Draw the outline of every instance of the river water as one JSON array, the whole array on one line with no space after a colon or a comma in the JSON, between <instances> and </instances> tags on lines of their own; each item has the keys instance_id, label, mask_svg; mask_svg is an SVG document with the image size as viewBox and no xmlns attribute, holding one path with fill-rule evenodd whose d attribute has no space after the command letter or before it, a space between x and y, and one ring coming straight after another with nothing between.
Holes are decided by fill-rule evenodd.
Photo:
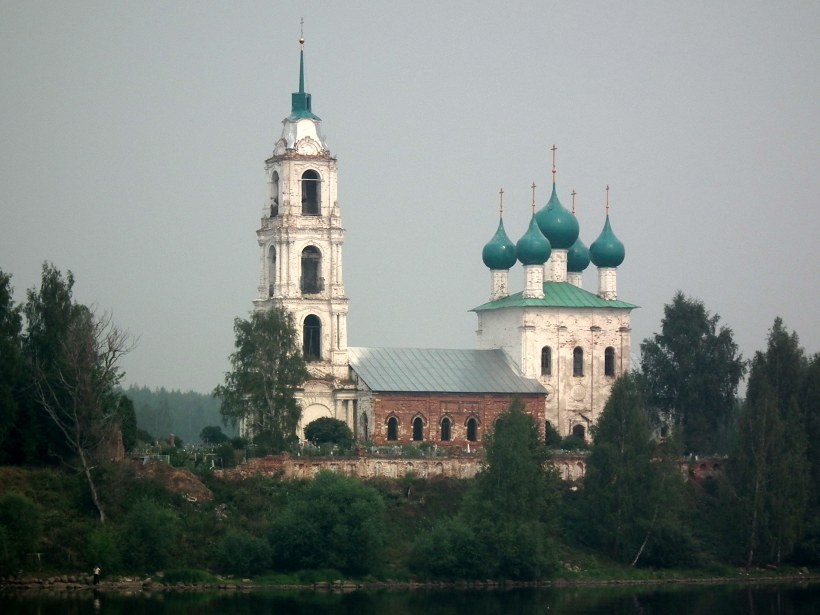
<instances>
[{"instance_id":1,"label":"river water","mask_svg":"<svg viewBox=\"0 0 820 615\"><path fill-rule=\"evenodd\" d=\"M454 615L458 614L483 615L505 613L526 615L583 614L713 614L820 614L820 584L801 585L703 585L588 587L494 590L359 591L345 594L306 592L293 593L258 591L246 593L163 593L130 596L105 594L78 593L56 596L44 594L0 595L0 611L3 615L96 614L150 615L207 614L256 615L260 614L363 615Z\"/></svg>"}]
</instances>

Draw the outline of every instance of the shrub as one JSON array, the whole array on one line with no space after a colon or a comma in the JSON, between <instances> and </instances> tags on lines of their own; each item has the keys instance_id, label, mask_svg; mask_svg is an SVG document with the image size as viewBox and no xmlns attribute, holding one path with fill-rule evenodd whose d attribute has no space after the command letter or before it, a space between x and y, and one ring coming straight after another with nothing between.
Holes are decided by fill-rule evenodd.
<instances>
[{"instance_id":1,"label":"shrub","mask_svg":"<svg viewBox=\"0 0 820 615\"><path fill-rule=\"evenodd\" d=\"M101 567L103 571L116 571L120 569L121 565L121 560L117 536L113 530L108 526L94 528L86 535L85 554L87 562L91 565Z\"/></svg>"},{"instance_id":2,"label":"shrub","mask_svg":"<svg viewBox=\"0 0 820 615\"><path fill-rule=\"evenodd\" d=\"M473 579L485 577L486 565L484 561L486 557L486 550L474 533L460 518L445 518L436 523L431 531L420 533L413 545L409 562L411 569L425 577L452 579Z\"/></svg>"},{"instance_id":3,"label":"shrub","mask_svg":"<svg viewBox=\"0 0 820 615\"><path fill-rule=\"evenodd\" d=\"M218 459L217 464L224 468L232 468L236 466L236 450L230 443L226 442L217 447L214 451Z\"/></svg>"},{"instance_id":4,"label":"shrub","mask_svg":"<svg viewBox=\"0 0 820 615\"><path fill-rule=\"evenodd\" d=\"M229 441L229 436L223 432L220 426L209 425L203 428L200 433L200 439L203 443L210 444L222 444Z\"/></svg>"},{"instance_id":5,"label":"shrub","mask_svg":"<svg viewBox=\"0 0 820 615\"><path fill-rule=\"evenodd\" d=\"M547 422L546 427L545 434L545 438L546 446L551 449L560 448L562 440L560 434L554 426L549 422Z\"/></svg>"},{"instance_id":6,"label":"shrub","mask_svg":"<svg viewBox=\"0 0 820 615\"><path fill-rule=\"evenodd\" d=\"M22 564L27 553L35 551L42 535L41 513L39 508L32 500L17 492L11 491L0 496L0 571L7 572L17 568Z\"/></svg>"},{"instance_id":7,"label":"shrub","mask_svg":"<svg viewBox=\"0 0 820 615\"><path fill-rule=\"evenodd\" d=\"M341 449L345 450L351 447L353 443L353 436L351 431L345 422L337 419L326 417L321 417L308 424L305 428L305 438L309 441L316 445L329 444L335 444Z\"/></svg>"},{"instance_id":8,"label":"shrub","mask_svg":"<svg viewBox=\"0 0 820 615\"><path fill-rule=\"evenodd\" d=\"M589 450L589 445L582 437L575 435L570 435L561 440L559 447L564 450Z\"/></svg>"},{"instance_id":9,"label":"shrub","mask_svg":"<svg viewBox=\"0 0 820 615\"><path fill-rule=\"evenodd\" d=\"M120 543L120 550L124 557L126 566L133 570L142 571L152 571L164 568L171 562L171 553L176 537L176 517L174 513L151 500L143 499L137 503L127 515L123 526Z\"/></svg>"},{"instance_id":10,"label":"shrub","mask_svg":"<svg viewBox=\"0 0 820 615\"><path fill-rule=\"evenodd\" d=\"M272 524L269 534L275 567L285 570L332 568L355 575L368 573L374 568L381 554L385 529L383 500L376 490L357 480L321 471L306 488L290 499L281 515Z\"/></svg>"},{"instance_id":11,"label":"shrub","mask_svg":"<svg viewBox=\"0 0 820 615\"><path fill-rule=\"evenodd\" d=\"M219 542L216 547L215 554L216 563L220 572L247 576L260 573L270 568L271 550L266 540L254 536L247 532L239 530L230 530Z\"/></svg>"}]
</instances>

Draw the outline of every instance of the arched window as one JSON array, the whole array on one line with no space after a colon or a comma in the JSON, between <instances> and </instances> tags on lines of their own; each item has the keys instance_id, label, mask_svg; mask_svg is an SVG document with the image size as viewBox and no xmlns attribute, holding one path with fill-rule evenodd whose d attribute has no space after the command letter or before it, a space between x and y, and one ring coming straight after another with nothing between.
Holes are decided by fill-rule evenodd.
<instances>
[{"instance_id":1,"label":"arched window","mask_svg":"<svg viewBox=\"0 0 820 615\"><path fill-rule=\"evenodd\" d=\"M477 432L478 422L476 418L472 417L467 420L466 426L467 428L467 440L471 442L477 442Z\"/></svg>"},{"instance_id":2,"label":"arched window","mask_svg":"<svg viewBox=\"0 0 820 615\"><path fill-rule=\"evenodd\" d=\"M580 347L575 347L573 351L573 377L584 377L584 364L583 349Z\"/></svg>"},{"instance_id":3,"label":"arched window","mask_svg":"<svg viewBox=\"0 0 820 615\"><path fill-rule=\"evenodd\" d=\"M321 179L317 171L309 170L303 173L301 182L302 186L302 215L320 215L320 193Z\"/></svg>"},{"instance_id":4,"label":"arched window","mask_svg":"<svg viewBox=\"0 0 820 615\"><path fill-rule=\"evenodd\" d=\"M316 361L321 360L321 321L316 315L308 315L305 319L303 329L303 353L305 361Z\"/></svg>"},{"instance_id":5,"label":"arched window","mask_svg":"<svg viewBox=\"0 0 820 615\"><path fill-rule=\"evenodd\" d=\"M413 421L412 425L413 431L413 441L423 441L423 421L421 417L416 417Z\"/></svg>"},{"instance_id":6,"label":"arched window","mask_svg":"<svg viewBox=\"0 0 820 615\"><path fill-rule=\"evenodd\" d=\"M550 376L552 372L552 366L551 347L546 346L541 349L541 376Z\"/></svg>"},{"instance_id":7,"label":"arched window","mask_svg":"<svg viewBox=\"0 0 820 615\"><path fill-rule=\"evenodd\" d=\"M441 422L441 441L450 441L452 436L452 422L448 417L444 417Z\"/></svg>"},{"instance_id":8,"label":"arched window","mask_svg":"<svg viewBox=\"0 0 820 615\"><path fill-rule=\"evenodd\" d=\"M321 269L321 254L316 246L308 246L302 251L301 260L301 271L300 288L302 293L312 294L316 294L323 291L323 279L320 275Z\"/></svg>"},{"instance_id":9,"label":"arched window","mask_svg":"<svg viewBox=\"0 0 820 615\"><path fill-rule=\"evenodd\" d=\"M276 273L276 250L274 246L269 247L268 266L268 281L269 297L273 297L275 289Z\"/></svg>"},{"instance_id":10,"label":"arched window","mask_svg":"<svg viewBox=\"0 0 820 615\"><path fill-rule=\"evenodd\" d=\"M607 347L605 350L605 376L615 377L615 351L614 347Z\"/></svg>"},{"instance_id":11,"label":"arched window","mask_svg":"<svg viewBox=\"0 0 820 615\"><path fill-rule=\"evenodd\" d=\"M572 435L583 440L585 439L585 427L579 424L575 424L572 429Z\"/></svg>"},{"instance_id":12,"label":"arched window","mask_svg":"<svg viewBox=\"0 0 820 615\"><path fill-rule=\"evenodd\" d=\"M399 422L397 418L395 416L388 418L387 425L387 441L398 441L398 428Z\"/></svg>"},{"instance_id":13,"label":"arched window","mask_svg":"<svg viewBox=\"0 0 820 615\"><path fill-rule=\"evenodd\" d=\"M271 178L271 192L270 215L272 217L276 217L279 212L279 195L280 189L278 172L274 171Z\"/></svg>"}]
</instances>

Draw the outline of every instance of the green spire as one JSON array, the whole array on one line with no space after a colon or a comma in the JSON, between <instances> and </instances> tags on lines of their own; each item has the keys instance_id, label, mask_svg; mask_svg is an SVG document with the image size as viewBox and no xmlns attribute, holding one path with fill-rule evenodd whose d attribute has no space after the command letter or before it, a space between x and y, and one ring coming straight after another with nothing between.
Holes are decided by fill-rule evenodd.
<instances>
[{"instance_id":1,"label":"green spire","mask_svg":"<svg viewBox=\"0 0 820 615\"><path fill-rule=\"evenodd\" d=\"M288 119L294 121L301 119L307 119L320 120L320 118L313 114L311 108L311 94L305 92L304 81L304 38L300 36L300 55L299 78L299 91L292 93L292 112Z\"/></svg>"},{"instance_id":2,"label":"green spire","mask_svg":"<svg viewBox=\"0 0 820 615\"><path fill-rule=\"evenodd\" d=\"M300 49L300 61L299 82L299 93L304 93L304 54L303 43Z\"/></svg>"}]
</instances>

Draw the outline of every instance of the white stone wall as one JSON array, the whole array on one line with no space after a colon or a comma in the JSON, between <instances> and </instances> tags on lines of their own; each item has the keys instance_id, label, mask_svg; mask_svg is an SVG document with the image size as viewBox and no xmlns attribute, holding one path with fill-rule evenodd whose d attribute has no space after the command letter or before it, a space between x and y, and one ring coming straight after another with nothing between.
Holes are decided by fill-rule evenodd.
<instances>
[{"instance_id":1,"label":"white stone wall","mask_svg":"<svg viewBox=\"0 0 820 615\"><path fill-rule=\"evenodd\" d=\"M563 282L567 281L567 249L552 249L550 257L544 265L544 281Z\"/></svg>"},{"instance_id":2,"label":"white stone wall","mask_svg":"<svg viewBox=\"0 0 820 615\"><path fill-rule=\"evenodd\" d=\"M523 296L527 298L544 298L543 284L544 276L543 265L528 265L524 266L525 286L523 292Z\"/></svg>"},{"instance_id":3,"label":"white stone wall","mask_svg":"<svg viewBox=\"0 0 820 615\"><path fill-rule=\"evenodd\" d=\"M598 269L598 296L607 300L617 300L617 269L602 267Z\"/></svg>"},{"instance_id":4,"label":"white stone wall","mask_svg":"<svg viewBox=\"0 0 820 615\"><path fill-rule=\"evenodd\" d=\"M509 270L491 270L491 278L490 301L494 301L509 296Z\"/></svg>"},{"instance_id":5,"label":"white stone wall","mask_svg":"<svg viewBox=\"0 0 820 615\"><path fill-rule=\"evenodd\" d=\"M511 308L480 312L478 346L483 349L503 348L524 376L539 379L549 392L545 405L546 418L564 435L570 434L574 425L582 425L587 434L603 409L615 378L628 370L631 350L630 321L629 310L612 308ZM552 349L551 375L541 375L541 350L546 346ZM573 376L573 353L576 346L583 350L583 376ZM614 376L605 376L605 351L608 346L614 349Z\"/></svg>"}]
</instances>

